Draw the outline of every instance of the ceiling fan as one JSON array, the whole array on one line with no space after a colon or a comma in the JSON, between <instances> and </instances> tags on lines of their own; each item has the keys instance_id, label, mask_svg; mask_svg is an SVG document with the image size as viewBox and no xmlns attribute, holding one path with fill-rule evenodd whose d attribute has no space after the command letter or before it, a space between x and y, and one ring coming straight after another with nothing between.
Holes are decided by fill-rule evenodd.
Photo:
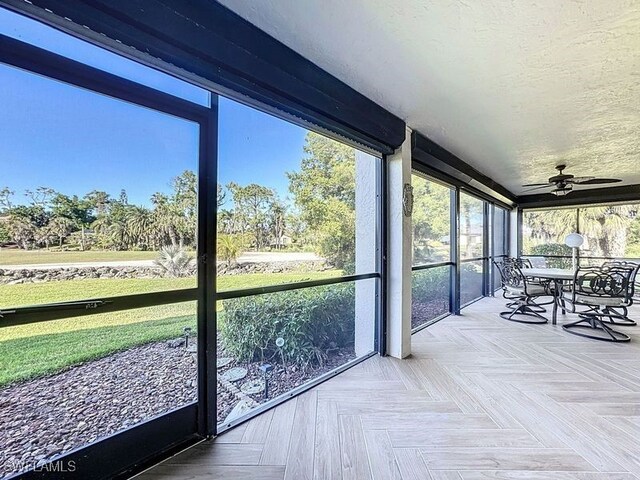
<instances>
[{"instance_id":1,"label":"ceiling fan","mask_svg":"<svg viewBox=\"0 0 640 480\"><path fill-rule=\"evenodd\" d=\"M556 175L549 178L547 183L540 183L523 185L523 187L535 187L525 191L528 192L540 189L549 188L553 188L550 193L557 196L564 196L572 191L574 185L592 185L599 184L616 183L621 181L620 179L604 178L598 178L589 176L581 177L576 177L570 174L564 174L563 171L566 167L566 165L559 165L554 168L560 172Z\"/></svg>"}]
</instances>

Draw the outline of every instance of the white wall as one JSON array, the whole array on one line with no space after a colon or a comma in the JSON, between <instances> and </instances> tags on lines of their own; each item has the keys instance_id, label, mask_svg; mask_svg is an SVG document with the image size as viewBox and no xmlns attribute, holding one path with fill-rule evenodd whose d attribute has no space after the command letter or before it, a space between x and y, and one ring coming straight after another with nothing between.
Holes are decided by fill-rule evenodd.
<instances>
[{"instance_id":1,"label":"white wall","mask_svg":"<svg viewBox=\"0 0 640 480\"><path fill-rule=\"evenodd\" d=\"M356 190L355 195L356 205L356 273L367 273L376 271L376 262L379 247L376 242L377 236L377 171L375 167L378 160L369 154L356 150L355 162L356 172ZM355 353L358 357L374 350L375 327L377 300L374 279L356 281L355 292L356 307L355 314Z\"/></svg>"}]
</instances>

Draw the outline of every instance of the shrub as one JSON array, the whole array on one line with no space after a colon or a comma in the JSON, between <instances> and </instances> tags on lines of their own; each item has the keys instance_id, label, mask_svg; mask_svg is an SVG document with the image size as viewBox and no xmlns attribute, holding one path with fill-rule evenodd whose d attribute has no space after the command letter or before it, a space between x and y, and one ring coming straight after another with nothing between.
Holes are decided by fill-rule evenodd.
<instances>
[{"instance_id":1,"label":"shrub","mask_svg":"<svg viewBox=\"0 0 640 480\"><path fill-rule=\"evenodd\" d=\"M428 299L448 298L450 278L450 267L439 267L435 268L413 272L412 285L412 298L422 302L430 300Z\"/></svg>"},{"instance_id":2,"label":"shrub","mask_svg":"<svg viewBox=\"0 0 640 480\"><path fill-rule=\"evenodd\" d=\"M555 244L543 244L532 247L531 251L531 255L554 256L566 256L571 257L572 253L571 248L564 244L553 243ZM570 258L545 258L545 263L548 268L567 268L571 266L572 262Z\"/></svg>"},{"instance_id":3,"label":"shrub","mask_svg":"<svg viewBox=\"0 0 640 480\"><path fill-rule=\"evenodd\" d=\"M154 260L154 264L161 268L162 271L167 275L171 277L181 277L188 276L191 272L191 262L192 258L182 246L166 245L158 253L158 258Z\"/></svg>"},{"instance_id":4,"label":"shrub","mask_svg":"<svg viewBox=\"0 0 640 480\"><path fill-rule=\"evenodd\" d=\"M219 258L227 263L229 266L233 263L237 262L238 257L242 251L242 241L236 236L225 234L219 234L217 241L217 253Z\"/></svg>"},{"instance_id":5,"label":"shrub","mask_svg":"<svg viewBox=\"0 0 640 480\"><path fill-rule=\"evenodd\" d=\"M329 352L334 349L348 347L354 345L355 287L350 283L317 287L234 299L224 301L223 321L221 327L222 340L228 352L240 361L268 360L279 359L282 353L285 360L295 363L303 367L310 363L323 365ZM280 337L285 340L280 352L275 341Z\"/></svg>"}]
</instances>

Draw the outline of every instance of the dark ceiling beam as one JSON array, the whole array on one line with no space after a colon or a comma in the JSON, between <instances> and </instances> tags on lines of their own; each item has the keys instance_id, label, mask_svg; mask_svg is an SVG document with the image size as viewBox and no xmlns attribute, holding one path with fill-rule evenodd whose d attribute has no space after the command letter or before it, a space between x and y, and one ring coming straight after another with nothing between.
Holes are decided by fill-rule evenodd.
<instances>
[{"instance_id":1,"label":"dark ceiling beam","mask_svg":"<svg viewBox=\"0 0 640 480\"><path fill-rule=\"evenodd\" d=\"M214 0L40 0L0 0L0 4L128 56L144 61L146 54L162 62L150 62L157 67L164 62L169 73L180 77L183 70L220 87L220 93L234 93L257 101L271 108L351 139L384 153L390 153L403 143L405 136L405 122Z\"/></svg>"},{"instance_id":2,"label":"dark ceiling beam","mask_svg":"<svg viewBox=\"0 0 640 480\"><path fill-rule=\"evenodd\" d=\"M510 206L516 206L518 198L510 191L465 162L458 157L420 133L415 130L412 134L412 160L427 169L433 175L451 183L488 196Z\"/></svg>"},{"instance_id":3,"label":"dark ceiling beam","mask_svg":"<svg viewBox=\"0 0 640 480\"><path fill-rule=\"evenodd\" d=\"M594 204L625 202L633 202L640 201L640 184L600 188L596 188L580 190L574 190L566 196L558 197L551 194L539 194L522 196L518 197L518 206L521 208L545 208Z\"/></svg>"}]
</instances>

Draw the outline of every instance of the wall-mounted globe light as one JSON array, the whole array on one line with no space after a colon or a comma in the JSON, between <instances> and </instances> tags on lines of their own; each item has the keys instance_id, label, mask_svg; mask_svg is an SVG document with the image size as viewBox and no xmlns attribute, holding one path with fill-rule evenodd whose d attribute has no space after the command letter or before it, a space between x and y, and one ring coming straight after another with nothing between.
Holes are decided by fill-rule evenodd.
<instances>
[{"instance_id":1,"label":"wall-mounted globe light","mask_svg":"<svg viewBox=\"0 0 640 480\"><path fill-rule=\"evenodd\" d=\"M565 239L565 244L572 249L572 266L574 273L577 268L577 263L576 259L577 249L583 245L585 239L581 234L577 233L570 233Z\"/></svg>"}]
</instances>

